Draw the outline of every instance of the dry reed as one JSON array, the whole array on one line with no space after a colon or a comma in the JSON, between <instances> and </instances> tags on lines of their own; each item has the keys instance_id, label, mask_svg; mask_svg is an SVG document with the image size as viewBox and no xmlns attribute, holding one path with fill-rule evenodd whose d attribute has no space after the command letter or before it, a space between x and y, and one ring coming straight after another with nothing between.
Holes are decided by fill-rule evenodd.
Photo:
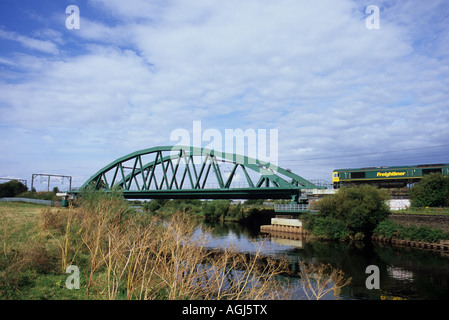
<instances>
[{"instance_id":1,"label":"dry reed","mask_svg":"<svg viewBox=\"0 0 449 320\"><path fill-rule=\"evenodd\" d=\"M278 276L288 270L288 262L282 260L263 257L261 245L252 255L242 253L231 247L220 250L206 250L208 233L201 237L193 236L196 224L187 214L179 212L164 220L130 210L128 203L119 194L99 192L83 199L76 208L71 207L60 221L56 221L48 212L43 212L44 226L53 236L58 244L63 269L70 264L77 264L85 278L86 299L190 299L290 299L292 290L285 281L281 282ZM325 269L310 269L303 265L301 274L307 297L321 298L332 286L337 288L345 285L342 273L335 271L322 283L319 277L313 286L310 274L324 273ZM58 226L57 231L49 226Z\"/></svg>"}]
</instances>

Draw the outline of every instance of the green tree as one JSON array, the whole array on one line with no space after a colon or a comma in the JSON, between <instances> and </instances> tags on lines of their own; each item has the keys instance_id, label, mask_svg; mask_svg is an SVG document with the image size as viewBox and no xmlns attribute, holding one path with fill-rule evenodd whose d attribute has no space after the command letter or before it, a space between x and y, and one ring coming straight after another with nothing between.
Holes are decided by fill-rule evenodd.
<instances>
[{"instance_id":1,"label":"green tree","mask_svg":"<svg viewBox=\"0 0 449 320\"><path fill-rule=\"evenodd\" d=\"M224 219L228 214L228 211L230 207L230 201L228 200L214 200L210 201L204 201L202 205L203 211L206 218L211 219L216 219L220 218Z\"/></svg>"},{"instance_id":2,"label":"green tree","mask_svg":"<svg viewBox=\"0 0 449 320\"><path fill-rule=\"evenodd\" d=\"M14 197L21 193L26 192L28 189L24 184L16 180L11 180L6 183L0 184L0 198L3 197Z\"/></svg>"},{"instance_id":3,"label":"green tree","mask_svg":"<svg viewBox=\"0 0 449 320\"><path fill-rule=\"evenodd\" d=\"M206 218L207 219L211 219L215 218L215 207L212 201L204 201L202 204L202 208L204 215Z\"/></svg>"},{"instance_id":4,"label":"green tree","mask_svg":"<svg viewBox=\"0 0 449 320\"><path fill-rule=\"evenodd\" d=\"M422 180L413 187L410 193L410 199L413 207L438 207L449 206L449 177L445 177L440 173L430 173L432 174L425 175Z\"/></svg>"},{"instance_id":5,"label":"green tree","mask_svg":"<svg viewBox=\"0 0 449 320\"><path fill-rule=\"evenodd\" d=\"M228 212L230 205L230 201L228 200L213 200L212 203L214 204L215 208L215 214L217 217L221 217L224 218L228 213Z\"/></svg>"},{"instance_id":6,"label":"green tree","mask_svg":"<svg viewBox=\"0 0 449 320\"><path fill-rule=\"evenodd\" d=\"M349 231L356 232L362 232L365 234L371 234L373 230L377 227L378 223L386 218L389 213L389 208L386 202L389 198L388 193L384 190L380 190L375 187L367 185L363 185L359 187L341 188L333 195L324 198L316 203L316 207L320 212L323 217L332 217L343 221Z\"/></svg>"}]
</instances>

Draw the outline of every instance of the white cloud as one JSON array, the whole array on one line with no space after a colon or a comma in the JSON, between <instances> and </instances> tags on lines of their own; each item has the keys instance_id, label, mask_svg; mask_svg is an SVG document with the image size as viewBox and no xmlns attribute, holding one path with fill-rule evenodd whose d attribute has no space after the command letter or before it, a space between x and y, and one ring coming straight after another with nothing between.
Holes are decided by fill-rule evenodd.
<instances>
[{"instance_id":1,"label":"white cloud","mask_svg":"<svg viewBox=\"0 0 449 320\"><path fill-rule=\"evenodd\" d=\"M425 8L416 1L402 5L381 4L381 30L366 30L364 6L348 0L337 3L333 1L187 1L113 1L91 0L88 7L81 9L81 29L63 36L54 29L47 28L33 33L39 40L5 30L0 36L48 53L65 53L42 58L23 54L0 58L0 64L20 70L13 82L2 76L0 102L0 122L27 129L20 141L27 145L26 136L32 136L37 130L43 147L49 148L62 143L58 150L62 154L80 153L87 157L99 157L107 163L120 155L147 147L168 143L171 131L177 128L191 129L193 120L202 120L204 129L213 127L224 132L224 128L279 128L281 164L283 159L329 157L324 166L334 166L335 155L380 150L441 144L449 133L446 124L449 119L447 104L449 79L448 48L444 41L448 34L441 18L436 19L437 30L432 27L433 18L443 16L441 4ZM89 7L107 13L101 18L84 14ZM71 54L70 43L74 43L86 50L81 54ZM293 170L314 164L289 162ZM435 55L417 45L417 40L436 51ZM429 37L429 30L436 31Z\"/></svg>"},{"instance_id":2,"label":"white cloud","mask_svg":"<svg viewBox=\"0 0 449 320\"><path fill-rule=\"evenodd\" d=\"M0 38L18 42L23 46L29 49L40 51L45 53L54 54L58 54L59 50L56 44L50 41L45 40L41 40L18 34L17 33L0 29Z\"/></svg>"}]
</instances>

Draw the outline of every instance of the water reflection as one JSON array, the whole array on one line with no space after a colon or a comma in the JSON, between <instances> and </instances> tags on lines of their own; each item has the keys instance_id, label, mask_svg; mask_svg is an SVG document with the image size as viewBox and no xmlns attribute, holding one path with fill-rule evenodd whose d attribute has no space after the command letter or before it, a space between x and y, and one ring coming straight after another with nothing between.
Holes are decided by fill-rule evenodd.
<instances>
[{"instance_id":1,"label":"water reflection","mask_svg":"<svg viewBox=\"0 0 449 320\"><path fill-rule=\"evenodd\" d=\"M301 261L330 264L334 268L341 269L347 277L351 277L353 281L347 286L341 289L340 297L344 299L449 299L449 258L437 252L431 252L413 248L403 248L393 247L387 244L353 243L311 241L300 237L274 235L267 237L260 235L258 226L248 227L237 224L204 224L195 231L200 235L205 227L213 227L212 235L209 240L208 247L226 247L233 245L241 251L252 252L262 243L264 254L283 255L289 258L293 265L298 265ZM364 284L369 275L364 272L369 264L379 266L380 276L380 290L368 290Z\"/></svg>"}]
</instances>

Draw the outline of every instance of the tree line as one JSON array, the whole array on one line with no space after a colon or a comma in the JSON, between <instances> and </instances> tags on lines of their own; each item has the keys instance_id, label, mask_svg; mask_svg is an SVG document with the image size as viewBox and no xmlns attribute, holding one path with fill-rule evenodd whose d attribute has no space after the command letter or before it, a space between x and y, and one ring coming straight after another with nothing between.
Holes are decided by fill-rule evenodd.
<instances>
[{"instance_id":1,"label":"tree line","mask_svg":"<svg viewBox=\"0 0 449 320\"><path fill-rule=\"evenodd\" d=\"M37 192L33 187L30 192L26 185L21 182L17 180L12 180L5 183L0 184L0 198L9 197L17 197L34 199L49 200L61 200L56 195L59 191L58 187L54 187L51 191L47 192L41 191L43 192Z\"/></svg>"}]
</instances>

